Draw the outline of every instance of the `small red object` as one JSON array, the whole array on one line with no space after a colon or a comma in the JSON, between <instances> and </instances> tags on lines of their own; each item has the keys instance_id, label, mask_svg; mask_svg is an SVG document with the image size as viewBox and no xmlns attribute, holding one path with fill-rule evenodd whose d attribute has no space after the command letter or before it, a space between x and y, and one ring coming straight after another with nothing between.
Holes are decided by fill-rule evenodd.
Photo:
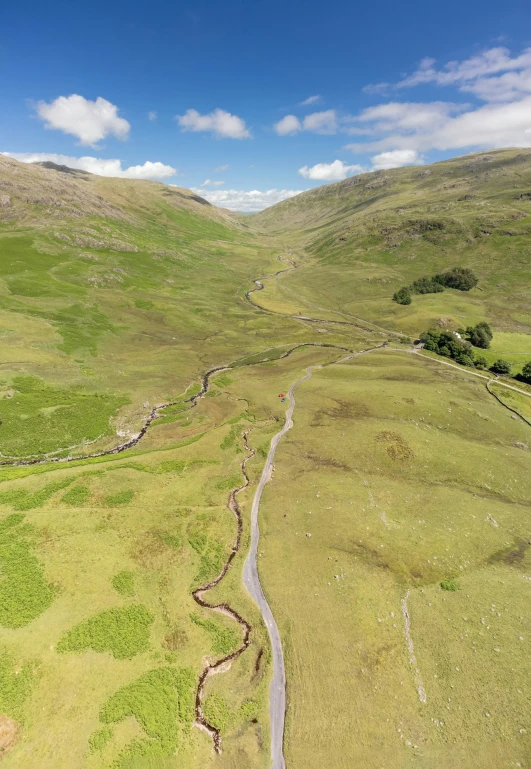
<instances>
[{"instance_id":1,"label":"small red object","mask_svg":"<svg viewBox=\"0 0 531 769\"><path fill-rule=\"evenodd\" d=\"M279 397L281 398L285 397L284 394L279 394L278 398Z\"/></svg>"}]
</instances>

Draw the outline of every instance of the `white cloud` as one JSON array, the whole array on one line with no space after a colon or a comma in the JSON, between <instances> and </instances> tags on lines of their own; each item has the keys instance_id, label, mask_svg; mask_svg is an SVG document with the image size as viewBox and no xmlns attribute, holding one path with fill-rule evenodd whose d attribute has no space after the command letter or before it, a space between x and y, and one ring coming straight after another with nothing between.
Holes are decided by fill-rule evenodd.
<instances>
[{"instance_id":1,"label":"white cloud","mask_svg":"<svg viewBox=\"0 0 531 769\"><path fill-rule=\"evenodd\" d=\"M416 123L413 112L408 118L409 125L404 125L404 120L400 113L393 120L387 111L386 121L379 121L378 117L387 110L373 113L374 122L368 125L369 132L376 139L372 142L349 144L348 148L355 152L404 149L413 149L419 151L434 149L440 150L480 148L531 147L531 95L513 103L487 104L454 116L451 109L440 112L440 119L436 121L418 119ZM423 108L430 105L417 105L423 115ZM365 115L366 120L370 120L370 116ZM384 108L390 105L380 105Z\"/></svg>"},{"instance_id":2,"label":"white cloud","mask_svg":"<svg viewBox=\"0 0 531 769\"><path fill-rule=\"evenodd\" d=\"M478 55L469 58L463 61L450 61L443 68L438 70L434 66L436 60L427 58L422 61L416 72L399 82L396 87L401 88L410 87L431 82L443 86L468 83L482 77L503 72L518 70L531 67L531 48L526 49L518 56L511 58L510 51L503 47L497 47L485 51Z\"/></svg>"},{"instance_id":3,"label":"white cloud","mask_svg":"<svg viewBox=\"0 0 531 769\"><path fill-rule=\"evenodd\" d=\"M47 161L107 177L114 177L136 179L167 179L177 174L177 169L159 162L146 161L143 165L132 166L122 169L121 161L117 159L105 159L88 156L78 158L59 154L47 153L16 153L4 152L3 154L23 162L28 163Z\"/></svg>"},{"instance_id":4,"label":"white cloud","mask_svg":"<svg viewBox=\"0 0 531 769\"><path fill-rule=\"evenodd\" d=\"M210 132L218 138L226 138L241 139L252 138L250 132L247 128L244 120L237 116L218 108L209 114L201 115L196 109L188 109L184 115L176 116L176 118L183 131L199 132L203 131Z\"/></svg>"},{"instance_id":5,"label":"white cloud","mask_svg":"<svg viewBox=\"0 0 531 769\"><path fill-rule=\"evenodd\" d=\"M439 68L435 68L435 59L427 58L422 61L416 71L393 86L396 90L432 83L438 86L453 86L464 92L473 94L481 100L489 102L511 102L531 93L531 48L527 48L520 55L512 56L507 48L497 46L462 61L452 61ZM367 86L364 90L369 91L374 86Z\"/></svg>"},{"instance_id":6,"label":"white cloud","mask_svg":"<svg viewBox=\"0 0 531 769\"><path fill-rule=\"evenodd\" d=\"M37 114L45 123L45 128L59 130L77 137L80 145L95 146L97 142L111 135L121 140L127 139L130 129L128 121L118 116L118 107L99 96L94 102L74 93L67 97L61 96L50 103L39 101L37 105Z\"/></svg>"},{"instance_id":7,"label":"white cloud","mask_svg":"<svg viewBox=\"0 0 531 769\"><path fill-rule=\"evenodd\" d=\"M273 127L276 133L281 136L296 134L302 130L302 125L298 118L294 115L287 115L278 122L273 125Z\"/></svg>"},{"instance_id":8,"label":"white cloud","mask_svg":"<svg viewBox=\"0 0 531 769\"><path fill-rule=\"evenodd\" d=\"M320 163L311 167L305 166L299 169L298 173L305 178L314 180L325 181L333 181L344 180L349 176L354 175L363 171L363 167L359 165L348 165L340 160L336 160L331 163Z\"/></svg>"},{"instance_id":9,"label":"white cloud","mask_svg":"<svg viewBox=\"0 0 531 769\"><path fill-rule=\"evenodd\" d=\"M314 95L312 96L311 96L299 103L299 106L307 106L315 104L320 102L322 97L319 95Z\"/></svg>"},{"instance_id":10,"label":"white cloud","mask_svg":"<svg viewBox=\"0 0 531 769\"><path fill-rule=\"evenodd\" d=\"M230 165L228 164L224 164L215 168L214 171L216 173L225 171L230 169Z\"/></svg>"},{"instance_id":11,"label":"white cloud","mask_svg":"<svg viewBox=\"0 0 531 769\"><path fill-rule=\"evenodd\" d=\"M148 119L151 121L156 121L158 116L156 111L151 111L149 112L148 113Z\"/></svg>"},{"instance_id":12,"label":"white cloud","mask_svg":"<svg viewBox=\"0 0 531 769\"><path fill-rule=\"evenodd\" d=\"M372 164L374 170L384 170L411 165L422 165L424 161L417 151L408 149L383 152L376 155L371 158Z\"/></svg>"},{"instance_id":13,"label":"white cloud","mask_svg":"<svg viewBox=\"0 0 531 769\"><path fill-rule=\"evenodd\" d=\"M258 190L245 191L243 190L206 190L202 188L192 188L194 192L202 196L214 205L230 209L230 210L245 213L253 213L264 209L281 201L301 193L304 190L280 190L274 189L262 191Z\"/></svg>"},{"instance_id":14,"label":"white cloud","mask_svg":"<svg viewBox=\"0 0 531 769\"><path fill-rule=\"evenodd\" d=\"M304 118L303 126L304 130L320 134L334 134L337 130L337 123L335 110L329 110L310 114Z\"/></svg>"},{"instance_id":15,"label":"white cloud","mask_svg":"<svg viewBox=\"0 0 531 769\"><path fill-rule=\"evenodd\" d=\"M217 187L218 186L222 186L226 183L223 181L215 181L210 179L206 179L200 186L202 187L211 186Z\"/></svg>"},{"instance_id":16,"label":"white cloud","mask_svg":"<svg viewBox=\"0 0 531 769\"><path fill-rule=\"evenodd\" d=\"M306 116L302 122L294 115L288 115L283 118L272 127L278 135L293 135L303 130L319 134L335 134L337 130L337 121L335 109L313 113Z\"/></svg>"},{"instance_id":17,"label":"white cloud","mask_svg":"<svg viewBox=\"0 0 531 769\"><path fill-rule=\"evenodd\" d=\"M386 82L383 82L375 84L369 84L363 87L362 90L364 93L375 94L385 94L389 90L390 84Z\"/></svg>"},{"instance_id":18,"label":"white cloud","mask_svg":"<svg viewBox=\"0 0 531 769\"><path fill-rule=\"evenodd\" d=\"M480 99L487 102L511 102L531 93L531 67L517 72L507 72L499 76L493 77L482 77L477 79L473 82L462 85L460 90L464 92L468 92L472 93Z\"/></svg>"},{"instance_id":19,"label":"white cloud","mask_svg":"<svg viewBox=\"0 0 531 769\"><path fill-rule=\"evenodd\" d=\"M348 123L354 123L355 127L344 128L345 132L351 134L366 134L370 135L395 130L408 132L424 130L437 127L450 114L465 110L468 105L460 105L448 102L419 103L411 102L407 103L391 102L367 108L357 116L348 118Z\"/></svg>"}]
</instances>

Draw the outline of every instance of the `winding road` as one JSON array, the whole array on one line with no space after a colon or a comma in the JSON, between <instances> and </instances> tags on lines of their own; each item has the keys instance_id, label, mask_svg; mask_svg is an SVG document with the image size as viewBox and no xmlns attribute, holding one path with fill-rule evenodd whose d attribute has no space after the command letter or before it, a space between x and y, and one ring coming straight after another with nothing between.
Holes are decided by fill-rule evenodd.
<instances>
[{"instance_id":1,"label":"winding road","mask_svg":"<svg viewBox=\"0 0 531 769\"><path fill-rule=\"evenodd\" d=\"M282 643L277 625L261 586L257 565L259 534L259 522L258 517L260 501L266 484L271 478L274 456L280 440L293 425L292 418L295 406L294 391L298 384L310 378L312 374L309 367L307 373L291 385L288 394L290 404L287 410L284 425L271 441L270 448L257 489L254 495L251 512L251 542L250 549L243 568L243 582L260 609L270 636L273 661L273 676L270 687L270 719L271 741L271 769L284 769L283 742L286 705L286 679Z\"/></svg>"}]
</instances>

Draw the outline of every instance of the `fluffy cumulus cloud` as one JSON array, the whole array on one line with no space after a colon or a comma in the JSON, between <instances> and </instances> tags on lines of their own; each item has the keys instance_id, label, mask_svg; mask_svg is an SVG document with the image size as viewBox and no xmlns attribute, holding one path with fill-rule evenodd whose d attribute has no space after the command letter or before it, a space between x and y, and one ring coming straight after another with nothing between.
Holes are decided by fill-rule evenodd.
<instances>
[{"instance_id":1,"label":"fluffy cumulus cloud","mask_svg":"<svg viewBox=\"0 0 531 769\"><path fill-rule=\"evenodd\" d=\"M354 175L363 171L363 167L359 165L348 165L340 160L336 160L331 163L319 163L311 167L307 166L300 168L298 172L302 177L318 181L336 181L343 180L350 176Z\"/></svg>"},{"instance_id":2,"label":"fluffy cumulus cloud","mask_svg":"<svg viewBox=\"0 0 531 769\"><path fill-rule=\"evenodd\" d=\"M294 115L288 115L283 118L272 127L278 135L293 135L298 133L303 130L319 134L335 134L338 127L337 118L335 110L328 110L320 112L312 113L308 115L301 121Z\"/></svg>"},{"instance_id":3,"label":"fluffy cumulus cloud","mask_svg":"<svg viewBox=\"0 0 531 769\"><path fill-rule=\"evenodd\" d=\"M406 150L397 150L385 152L376 155L371 158L373 170L384 170L411 165L422 165L424 161L417 151L405 149Z\"/></svg>"},{"instance_id":4,"label":"fluffy cumulus cloud","mask_svg":"<svg viewBox=\"0 0 531 769\"><path fill-rule=\"evenodd\" d=\"M94 146L101 140L111 135L121 140L127 139L130 129L128 121L118 116L118 107L102 97L98 97L94 102L77 94L73 94L67 97L61 96L49 103L40 100L37 105L37 115L45 124L45 128L59 130L78 138L80 145Z\"/></svg>"},{"instance_id":5,"label":"fluffy cumulus cloud","mask_svg":"<svg viewBox=\"0 0 531 769\"><path fill-rule=\"evenodd\" d=\"M319 95L312 95L301 102L300 101L299 106L308 106L319 103L321 100L321 96Z\"/></svg>"},{"instance_id":6,"label":"fluffy cumulus cloud","mask_svg":"<svg viewBox=\"0 0 531 769\"><path fill-rule=\"evenodd\" d=\"M195 109L188 109L185 114L176 116L176 119L183 131L200 132L209 132L218 138L222 138L245 139L252 138L251 133L247 127L243 119L219 108L208 114L202 115Z\"/></svg>"},{"instance_id":7,"label":"fluffy cumulus cloud","mask_svg":"<svg viewBox=\"0 0 531 769\"><path fill-rule=\"evenodd\" d=\"M124 169L120 160L116 159L105 159L88 156L78 158L59 154L45 153L15 153L5 152L4 154L17 160L27 163L50 161L58 165L63 165L95 174L108 177L113 177L150 180L158 180L170 178L177 173L177 169L158 161L147 161L142 165L130 166Z\"/></svg>"},{"instance_id":8,"label":"fluffy cumulus cloud","mask_svg":"<svg viewBox=\"0 0 531 769\"><path fill-rule=\"evenodd\" d=\"M337 129L336 113L334 109L320 112L313 113L305 117L303 123L304 130L313 132L319 134L332 134L336 133Z\"/></svg>"},{"instance_id":9,"label":"fluffy cumulus cloud","mask_svg":"<svg viewBox=\"0 0 531 769\"><path fill-rule=\"evenodd\" d=\"M202 196L214 205L243 213L251 213L260 211L281 201L299 194L303 190L281 190L273 189L261 191L257 190L246 191L242 190L206 190L203 188L192 188L194 192Z\"/></svg>"},{"instance_id":10,"label":"fluffy cumulus cloud","mask_svg":"<svg viewBox=\"0 0 531 769\"><path fill-rule=\"evenodd\" d=\"M275 123L273 127L276 133L281 136L290 135L294 135L302 130L302 124L296 116L290 114L281 119L279 122Z\"/></svg>"}]
</instances>

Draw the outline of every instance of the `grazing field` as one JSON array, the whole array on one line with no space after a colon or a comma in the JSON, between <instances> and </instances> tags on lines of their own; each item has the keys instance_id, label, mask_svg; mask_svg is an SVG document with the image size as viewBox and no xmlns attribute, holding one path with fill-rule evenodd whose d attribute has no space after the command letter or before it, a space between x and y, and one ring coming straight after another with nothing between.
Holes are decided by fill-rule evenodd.
<instances>
[{"instance_id":1,"label":"grazing field","mask_svg":"<svg viewBox=\"0 0 531 769\"><path fill-rule=\"evenodd\" d=\"M475 378L405 353L372 352L344 364L319 369L298 389L294 427L278 450L275 477L264 493L261 570L267 594L285 640L288 669L288 719L286 757L288 766L381 767L479 767L524 766L530 751L531 678L528 662L531 627L527 607L529 595L529 501L531 497L528 450L531 428L502 407Z\"/></svg>"},{"instance_id":2,"label":"grazing field","mask_svg":"<svg viewBox=\"0 0 531 769\"><path fill-rule=\"evenodd\" d=\"M529 515L531 495L531 386L508 375L485 386L491 375L429 353L416 354L411 342L429 328L453 330L487 320L495 332L489 350L477 350L490 365L500 357L511 363L514 376L531 357L529 235L531 152L502 150L415 168L369 174L321 187L245 219L214 207L187 189L28 165L1 156L0 255L0 758L5 769L205 769L267 769L270 765L269 694L272 666L268 635L261 614L242 585L242 567L249 548L251 503L273 438L284 423L289 389L310 367L314 375L295 389L294 427L281 441L260 508L259 572L285 647L288 704L285 755L287 769L406 769L503 769L527 765L531 752L530 620L526 609L531 577ZM414 295L410 305L398 305L391 297L401 287L457 265L470 267L480 280L473 290Z\"/></svg>"}]
</instances>

